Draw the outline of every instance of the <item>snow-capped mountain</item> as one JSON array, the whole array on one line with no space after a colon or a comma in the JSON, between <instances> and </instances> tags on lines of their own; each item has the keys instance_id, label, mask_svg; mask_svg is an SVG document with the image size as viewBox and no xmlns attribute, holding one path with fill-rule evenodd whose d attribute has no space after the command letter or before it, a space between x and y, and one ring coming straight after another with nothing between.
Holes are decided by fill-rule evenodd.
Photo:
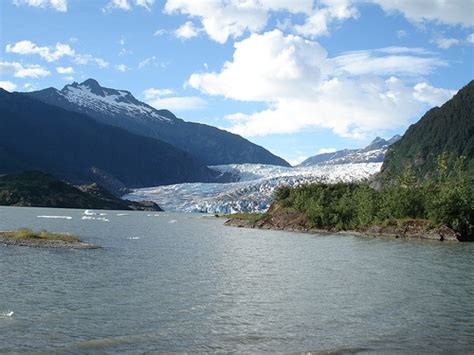
<instances>
[{"instance_id":1,"label":"snow-capped mountain","mask_svg":"<svg viewBox=\"0 0 474 355\"><path fill-rule=\"evenodd\" d=\"M396 135L388 140L378 137L375 138L367 147L360 149L345 149L330 153L326 153L320 154L310 157L298 165L302 167L314 165L327 165L344 164L367 163L379 163L383 162L385 154L389 146L399 140L402 136Z\"/></svg>"},{"instance_id":2,"label":"snow-capped mountain","mask_svg":"<svg viewBox=\"0 0 474 355\"><path fill-rule=\"evenodd\" d=\"M381 163L362 163L358 164L320 165L294 168L256 164L238 164L215 166L210 167L223 173L230 173L240 180L232 183L189 183L138 189L123 197L134 201L149 200L156 202L167 211L215 213L264 212L270 206L273 191L279 186L284 185L295 186L306 183L317 182L335 183L340 182L352 182L364 180L380 170Z\"/></svg>"},{"instance_id":3,"label":"snow-capped mountain","mask_svg":"<svg viewBox=\"0 0 474 355\"><path fill-rule=\"evenodd\" d=\"M25 94L51 105L58 106L65 109L85 114L102 123L122 128L139 135L158 139L172 145L208 165L212 165L236 163L260 163L286 166L290 165L284 160L274 155L262 147L252 143L238 135L207 125L185 121L178 118L168 110L158 110L138 100L128 91L102 87L98 82L91 78L83 82L67 85L61 90L50 88Z\"/></svg>"}]
</instances>

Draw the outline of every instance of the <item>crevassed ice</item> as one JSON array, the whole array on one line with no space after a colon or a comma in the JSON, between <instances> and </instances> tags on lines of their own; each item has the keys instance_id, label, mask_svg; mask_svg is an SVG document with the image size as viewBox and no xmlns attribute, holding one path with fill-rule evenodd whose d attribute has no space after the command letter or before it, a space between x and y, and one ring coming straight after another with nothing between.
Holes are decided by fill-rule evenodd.
<instances>
[{"instance_id":1,"label":"crevassed ice","mask_svg":"<svg viewBox=\"0 0 474 355\"><path fill-rule=\"evenodd\" d=\"M380 170L382 163L360 163L356 164L322 165L292 168L260 164L237 164L214 166L212 168L221 172L230 172L240 177L238 182L224 184L220 183L188 183L137 189L123 198L137 201L144 200L150 200L156 202L164 209L170 211L214 213L263 212L270 206L273 191L280 185L296 186L307 183L316 182L334 183L339 182L352 182L364 180Z\"/></svg>"}]
</instances>

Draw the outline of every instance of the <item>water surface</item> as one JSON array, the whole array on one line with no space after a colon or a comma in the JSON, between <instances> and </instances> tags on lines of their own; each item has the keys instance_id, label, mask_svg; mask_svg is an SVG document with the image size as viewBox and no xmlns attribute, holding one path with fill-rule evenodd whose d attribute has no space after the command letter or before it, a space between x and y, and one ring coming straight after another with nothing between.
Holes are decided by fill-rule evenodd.
<instances>
[{"instance_id":1,"label":"water surface","mask_svg":"<svg viewBox=\"0 0 474 355\"><path fill-rule=\"evenodd\" d=\"M474 244L460 244L374 239L346 236L326 236L224 227L223 221L192 214L103 211L102 220L82 219L84 210L74 210L0 207L0 230L24 227L74 233L83 239L104 246L96 250L60 250L0 246L0 351L70 351L79 353L93 351L277 351L291 352L347 349L351 351L474 351ZM72 218L40 218L36 216L68 216Z\"/></svg>"}]
</instances>

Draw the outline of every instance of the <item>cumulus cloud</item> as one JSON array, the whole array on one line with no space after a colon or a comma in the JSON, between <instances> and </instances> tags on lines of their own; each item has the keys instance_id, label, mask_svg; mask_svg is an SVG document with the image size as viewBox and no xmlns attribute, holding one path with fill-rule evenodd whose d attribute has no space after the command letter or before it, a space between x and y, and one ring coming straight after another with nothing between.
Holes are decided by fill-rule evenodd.
<instances>
[{"instance_id":1,"label":"cumulus cloud","mask_svg":"<svg viewBox=\"0 0 474 355\"><path fill-rule=\"evenodd\" d=\"M180 111L195 110L204 108L207 104L205 100L199 97L193 96L169 96L174 94L174 91L170 89L166 89L148 88L142 93L145 98L147 103L154 107L158 109L167 109L175 111Z\"/></svg>"},{"instance_id":2,"label":"cumulus cloud","mask_svg":"<svg viewBox=\"0 0 474 355\"><path fill-rule=\"evenodd\" d=\"M474 42L474 33L469 34L466 38L466 41L469 43L473 44Z\"/></svg>"},{"instance_id":3,"label":"cumulus cloud","mask_svg":"<svg viewBox=\"0 0 474 355\"><path fill-rule=\"evenodd\" d=\"M57 73L62 74L70 74L74 73L74 69L71 67L57 67L56 69Z\"/></svg>"},{"instance_id":4,"label":"cumulus cloud","mask_svg":"<svg viewBox=\"0 0 474 355\"><path fill-rule=\"evenodd\" d=\"M47 8L49 7L61 12L66 12L67 10L67 0L13 0L13 4L17 5L15 6L20 6L24 5L34 7Z\"/></svg>"},{"instance_id":5,"label":"cumulus cloud","mask_svg":"<svg viewBox=\"0 0 474 355\"><path fill-rule=\"evenodd\" d=\"M312 0L287 1L275 0L261 0L241 1L237 0L219 1L172 0L168 0L165 5L165 12L169 14L178 13L188 15L199 20L204 30L210 38L220 43L225 43L229 37L237 38L243 35L246 31L253 32L263 30L268 21L269 11L286 11L293 13L309 12L312 8Z\"/></svg>"},{"instance_id":6,"label":"cumulus cloud","mask_svg":"<svg viewBox=\"0 0 474 355\"><path fill-rule=\"evenodd\" d=\"M48 62L52 62L56 61L64 56L75 56L75 51L67 44L57 43L53 48L45 47L47 46L42 47L38 46L34 43L28 40L24 40L18 42L14 44L6 44L6 53L13 53L23 55L28 55L37 54Z\"/></svg>"},{"instance_id":7,"label":"cumulus cloud","mask_svg":"<svg viewBox=\"0 0 474 355\"><path fill-rule=\"evenodd\" d=\"M299 34L309 37L315 37L329 34L329 25L333 22L346 20L352 18L357 18L359 14L356 8L350 4L350 0L322 0L321 3L322 7L317 8L308 16L303 25L294 25L294 31Z\"/></svg>"},{"instance_id":8,"label":"cumulus cloud","mask_svg":"<svg viewBox=\"0 0 474 355\"><path fill-rule=\"evenodd\" d=\"M50 72L45 68L39 65L24 65L20 63L16 62L0 62L0 74L5 75L12 75L18 78L37 78L44 77L50 75Z\"/></svg>"},{"instance_id":9,"label":"cumulus cloud","mask_svg":"<svg viewBox=\"0 0 474 355\"><path fill-rule=\"evenodd\" d=\"M279 0L219 0L207 1L185 0L167 0L164 10L169 14L183 14L194 20L199 20L203 29L211 39L220 43L224 43L230 38L238 38L247 32L252 33L258 33L265 30L272 12L284 13L286 17L277 19L278 27L309 38L313 38L329 34L331 24L345 21L359 16L358 7L368 3L379 6L388 14L399 13L409 20L417 23L433 21L442 24L469 27L474 25L474 3L468 0L321 0L313 2L312 0L285 1ZM404 31L399 31L397 35L401 38L408 34ZM292 23L296 18L296 23Z\"/></svg>"},{"instance_id":10,"label":"cumulus cloud","mask_svg":"<svg viewBox=\"0 0 474 355\"><path fill-rule=\"evenodd\" d=\"M183 39L189 39L198 36L200 29L195 27L193 23L190 21L188 21L185 23L177 29L176 29L175 33L176 37Z\"/></svg>"},{"instance_id":11,"label":"cumulus cloud","mask_svg":"<svg viewBox=\"0 0 474 355\"><path fill-rule=\"evenodd\" d=\"M414 85L420 77L445 63L421 48L388 47L377 50L346 53L334 58L328 57L327 51L316 42L293 35L284 35L279 29L261 34L253 34L248 38L236 43L232 61L226 62L219 72L193 73L188 80L188 85L210 95L217 95L241 101L263 102L267 105L266 109L251 114L235 113L226 117L231 124L230 131L247 136L260 136L279 133L294 133L310 127L328 128L343 137L363 137L369 132L399 128L407 124L409 119L419 114L429 105L439 105L451 97L452 91L435 88L424 82Z\"/></svg>"},{"instance_id":12,"label":"cumulus cloud","mask_svg":"<svg viewBox=\"0 0 474 355\"><path fill-rule=\"evenodd\" d=\"M1 88L7 91L11 92L15 90L16 86L17 85L10 81L0 81L0 88Z\"/></svg>"}]
</instances>

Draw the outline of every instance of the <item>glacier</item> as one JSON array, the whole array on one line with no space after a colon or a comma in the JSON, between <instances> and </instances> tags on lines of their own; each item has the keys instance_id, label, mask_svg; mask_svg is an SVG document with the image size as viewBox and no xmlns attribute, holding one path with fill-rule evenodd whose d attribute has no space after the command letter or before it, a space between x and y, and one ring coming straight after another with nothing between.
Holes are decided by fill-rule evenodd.
<instances>
[{"instance_id":1,"label":"glacier","mask_svg":"<svg viewBox=\"0 0 474 355\"><path fill-rule=\"evenodd\" d=\"M223 173L231 173L238 181L230 183L187 183L136 189L122 197L129 200L136 201L148 200L158 203L165 211L213 213L226 214L245 212L265 212L271 204L273 191L281 185L296 186L307 183L320 182L329 183L361 181L380 171L382 163L377 163L367 163L324 165L316 165L305 167L285 167L261 164L236 164L212 166L209 167Z\"/></svg>"}]
</instances>

